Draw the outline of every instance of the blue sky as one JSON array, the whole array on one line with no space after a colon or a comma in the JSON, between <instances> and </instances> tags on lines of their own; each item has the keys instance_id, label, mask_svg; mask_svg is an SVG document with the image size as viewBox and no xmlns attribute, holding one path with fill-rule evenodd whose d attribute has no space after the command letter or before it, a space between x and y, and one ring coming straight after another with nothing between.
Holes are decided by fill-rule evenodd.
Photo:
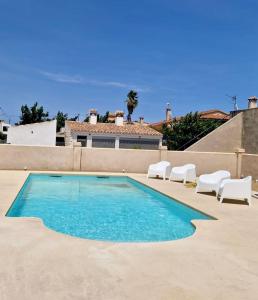
<instances>
[{"instance_id":1,"label":"blue sky","mask_svg":"<svg viewBox=\"0 0 258 300\"><path fill-rule=\"evenodd\" d=\"M248 96L258 95L258 29L257 22L258 0L219 0L215 1L205 0L132 0L128 1L82 0L71 1L65 0L39 0L28 1L0 0L0 106L16 122L21 105L26 103L32 105L36 100L46 108L52 117L59 109L72 115L79 113L83 118L90 108L97 108L102 114L107 110L113 111L126 108L124 102L127 92L131 89L136 89L139 93L139 105L134 114L134 120L142 115L149 121L157 121L163 119L166 102L172 102L173 115L179 115L192 111L216 108L228 111L232 109L232 102L224 95L237 95L239 108L246 108Z\"/></svg>"}]
</instances>

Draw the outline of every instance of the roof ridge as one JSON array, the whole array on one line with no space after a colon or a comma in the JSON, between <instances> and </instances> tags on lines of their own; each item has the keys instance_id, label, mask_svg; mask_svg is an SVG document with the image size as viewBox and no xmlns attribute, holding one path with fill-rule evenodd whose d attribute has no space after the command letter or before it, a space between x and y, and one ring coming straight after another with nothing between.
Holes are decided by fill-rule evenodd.
<instances>
[{"instance_id":1,"label":"roof ridge","mask_svg":"<svg viewBox=\"0 0 258 300\"><path fill-rule=\"evenodd\" d=\"M124 135L122 134L135 135L160 136L162 136L163 135L156 130L148 126L144 126L139 124L124 124L123 126L119 126L113 123L103 123L91 124L87 122L66 121L66 123L70 128L73 131L83 131L91 133L115 134L119 134Z\"/></svg>"},{"instance_id":2,"label":"roof ridge","mask_svg":"<svg viewBox=\"0 0 258 300\"><path fill-rule=\"evenodd\" d=\"M210 109L210 110L197 112L200 114L210 113L215 112L220 112L224 114L229 115L229 114L221 110L217 109Z\"/></svg>"}]
</instances>

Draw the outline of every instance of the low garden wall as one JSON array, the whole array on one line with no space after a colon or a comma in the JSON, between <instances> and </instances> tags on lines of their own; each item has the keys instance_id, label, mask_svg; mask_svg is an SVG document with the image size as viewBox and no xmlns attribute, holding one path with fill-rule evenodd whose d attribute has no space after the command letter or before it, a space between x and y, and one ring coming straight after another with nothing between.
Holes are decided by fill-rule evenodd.
<instances>
[{"instance_id":1,"label":"low garden wall","mask_svg":"<svg viewBox=\"0 0 258 300\"><path fill-rule=\"evenodd\" d=\"M197 167L197 174L199 175L212 172L219 170L229 170L233 177L237 177L237 157L235 153L228 153L208 152L204 152L182 151L167 151L167 160L170 161L173 166L177 166L182 165L188 163L194 163Z\"/></svg>"},{"instance_id":2,"label":"low garden wall","mask_svg":"<svg viewBox=\"0 0 258 300\"><path fill-rule=\"evenodd\" d=\"M0 169L13 170L23 170L21 169L36 170L82 171L117 172L140 173L146 173L149 165L162 160L167 160L171 162L172 166L178 166L187 163L196 163L198 175L215 171L219 169L228 169L235 178L240 171L237 155L233 153L200 152L186 151L149 150L91 148L93 149L78 147L60 147L0 145ZM252 164L252 158L245 154L242 161L244 174L248 173L248 168L252 168L254 174L258 172Z\"/></svg>"},{"instance_id":3,"label":"low garden wall","mask_svg":"<svg viewBox=\"0 0 258 300\"><path fill-rule=\"evenodd\" d=\"M145 173L149 165L156 162L160 160L160 150L142 150L120 149L114 149L92 148L93 149L82 148L81 163L81 171L100 171L121 172L125 171L131 173Z\"/></svg>"},{"instance_id":4,"label":"low garden wall","mask_svg":"<svg viewBox=\"0 0 258 300\"><path fill-rule=\"evenodd\" d=\"M118 150L108 149L90 149L82 148L81 167L81 171L102 171L123 172L146 173L149 165L162 160L166 160L171 162L172 166L179 166L188 163L196 163L198 175L209 172L212 172L221 169L229 170L234 177L237 175L237 158L235 153L225 153L203 152L178 151L156 150L126 150L122 149Z\"/></svg>"},{"instance_id":5,"label":"low garden wall","mask_svg":"<svg viewBox=\"0 0 258 300\"><path fill-rule=\"evenodd\" d=\"M30 146L8 145L0 145L0 169L13 170L21 170L25 169L32 170L73 170L74 166L73 148L64 147L46 146Z\"/></svg>"}]
</instances>

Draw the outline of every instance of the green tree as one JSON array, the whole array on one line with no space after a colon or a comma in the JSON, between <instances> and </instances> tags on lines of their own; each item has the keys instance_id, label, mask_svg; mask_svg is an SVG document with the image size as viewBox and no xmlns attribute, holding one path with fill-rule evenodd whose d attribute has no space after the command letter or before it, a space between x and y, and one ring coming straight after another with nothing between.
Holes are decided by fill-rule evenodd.
<instances>
[{"instance_id":1,"label":"green tree","mask_svg":"<svg viewBox=\"0 0 258 300\"><path fill-rule=\"evenodd\" d=\"M64 113L60 111L58 111L56 116L53 118L57 120L57 129L56 127L57 132L59 132L61 128L65 126L65 122L66 120L73 121L77 121L79 119L79 115L77 115L74 117L69 118L67 113Z\"/></svg>"},{"instance_id":2,"label":"green tree","mask_svg":"<svg viewBox=\"0 0 258 300\"><path fill-rule=\"evenodd\" d=\"M163 135L163 139L165 140L169 150L184 150L189 147L196 142L215 129L225 122L222 120L213 120L201 119L198 112L193 113L191 112L186 115L178 120L174 119L170 124L164 124L162 131Z\"/></svg>"},{"instance_id":3,"label":"green tree","mask_svg":"<svg viewBox=\"0 0 258 300\"><path fill-rule=\"evenodd\" d=\"M56 127L57 132L59 132L61 128L65 126L65 122L68 118L68 114L66 113L64 113L60 111L58 111L56 116L55 117L56 121L57 119L57 129Z\"/></svg>"},{"instance_id":4,"label":"green tree","mask_svg":"<svg viewBox=\"0 0 258 300\"><path fill-rule=\"evenodd\" d=\"M127 119L128 123L132 123L131 116L133 113L133 112L137 106L138 104L138 96L136 91L132 90L127 94L127 98L125 102L127 103L127 108L128 112Z\"/></svg>"},{"instance_id":5,"label":"green tree","mask_svg":"<svg viewBox=\"0 0 258 300\"><path fill-rule=\"evenodd\" d=\"M105 115L102 115L98 114L97 118L98 122L104 123L108 123L109 111L106 111Z\"/></svg>"},{"instance_id":6,"label":"green tree","mask_svg":"<svg viewBox=\"0 0 258 300\"><path fill-rule=\"evenodd\" d=\"M48 118L49 114L48 112L44 111L44 110L43 106L38 106L38 105L37 101L33 106L29 107L27 106L29 105L22 105L21 108L21 113L20 120L19 124L22 125L40 122L49 121L50 119Z\"/></svg>"}]
</instances>

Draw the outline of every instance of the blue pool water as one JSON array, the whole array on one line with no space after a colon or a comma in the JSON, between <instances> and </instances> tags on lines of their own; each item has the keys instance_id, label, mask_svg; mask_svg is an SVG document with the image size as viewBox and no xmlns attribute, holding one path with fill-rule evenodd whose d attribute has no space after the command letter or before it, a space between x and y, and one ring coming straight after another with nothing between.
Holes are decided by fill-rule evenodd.
<instances>
[{"instance_id":1,"label":"blue pool water","mask_svg":"<svg viewBox=\"0 0 258 300\"><path fill-rule=\"evenodd\" d=\"M72 175L31 174L6 215L10 217L36 217L41 218L46 226L56 231L78 237L97 240L128 242L142 242L176 240L192 235L196 228L189 222L194 219L211 219L210 217L178 202L158 192L127 177L115 177Z\"/></svg>"}]
</instances>

